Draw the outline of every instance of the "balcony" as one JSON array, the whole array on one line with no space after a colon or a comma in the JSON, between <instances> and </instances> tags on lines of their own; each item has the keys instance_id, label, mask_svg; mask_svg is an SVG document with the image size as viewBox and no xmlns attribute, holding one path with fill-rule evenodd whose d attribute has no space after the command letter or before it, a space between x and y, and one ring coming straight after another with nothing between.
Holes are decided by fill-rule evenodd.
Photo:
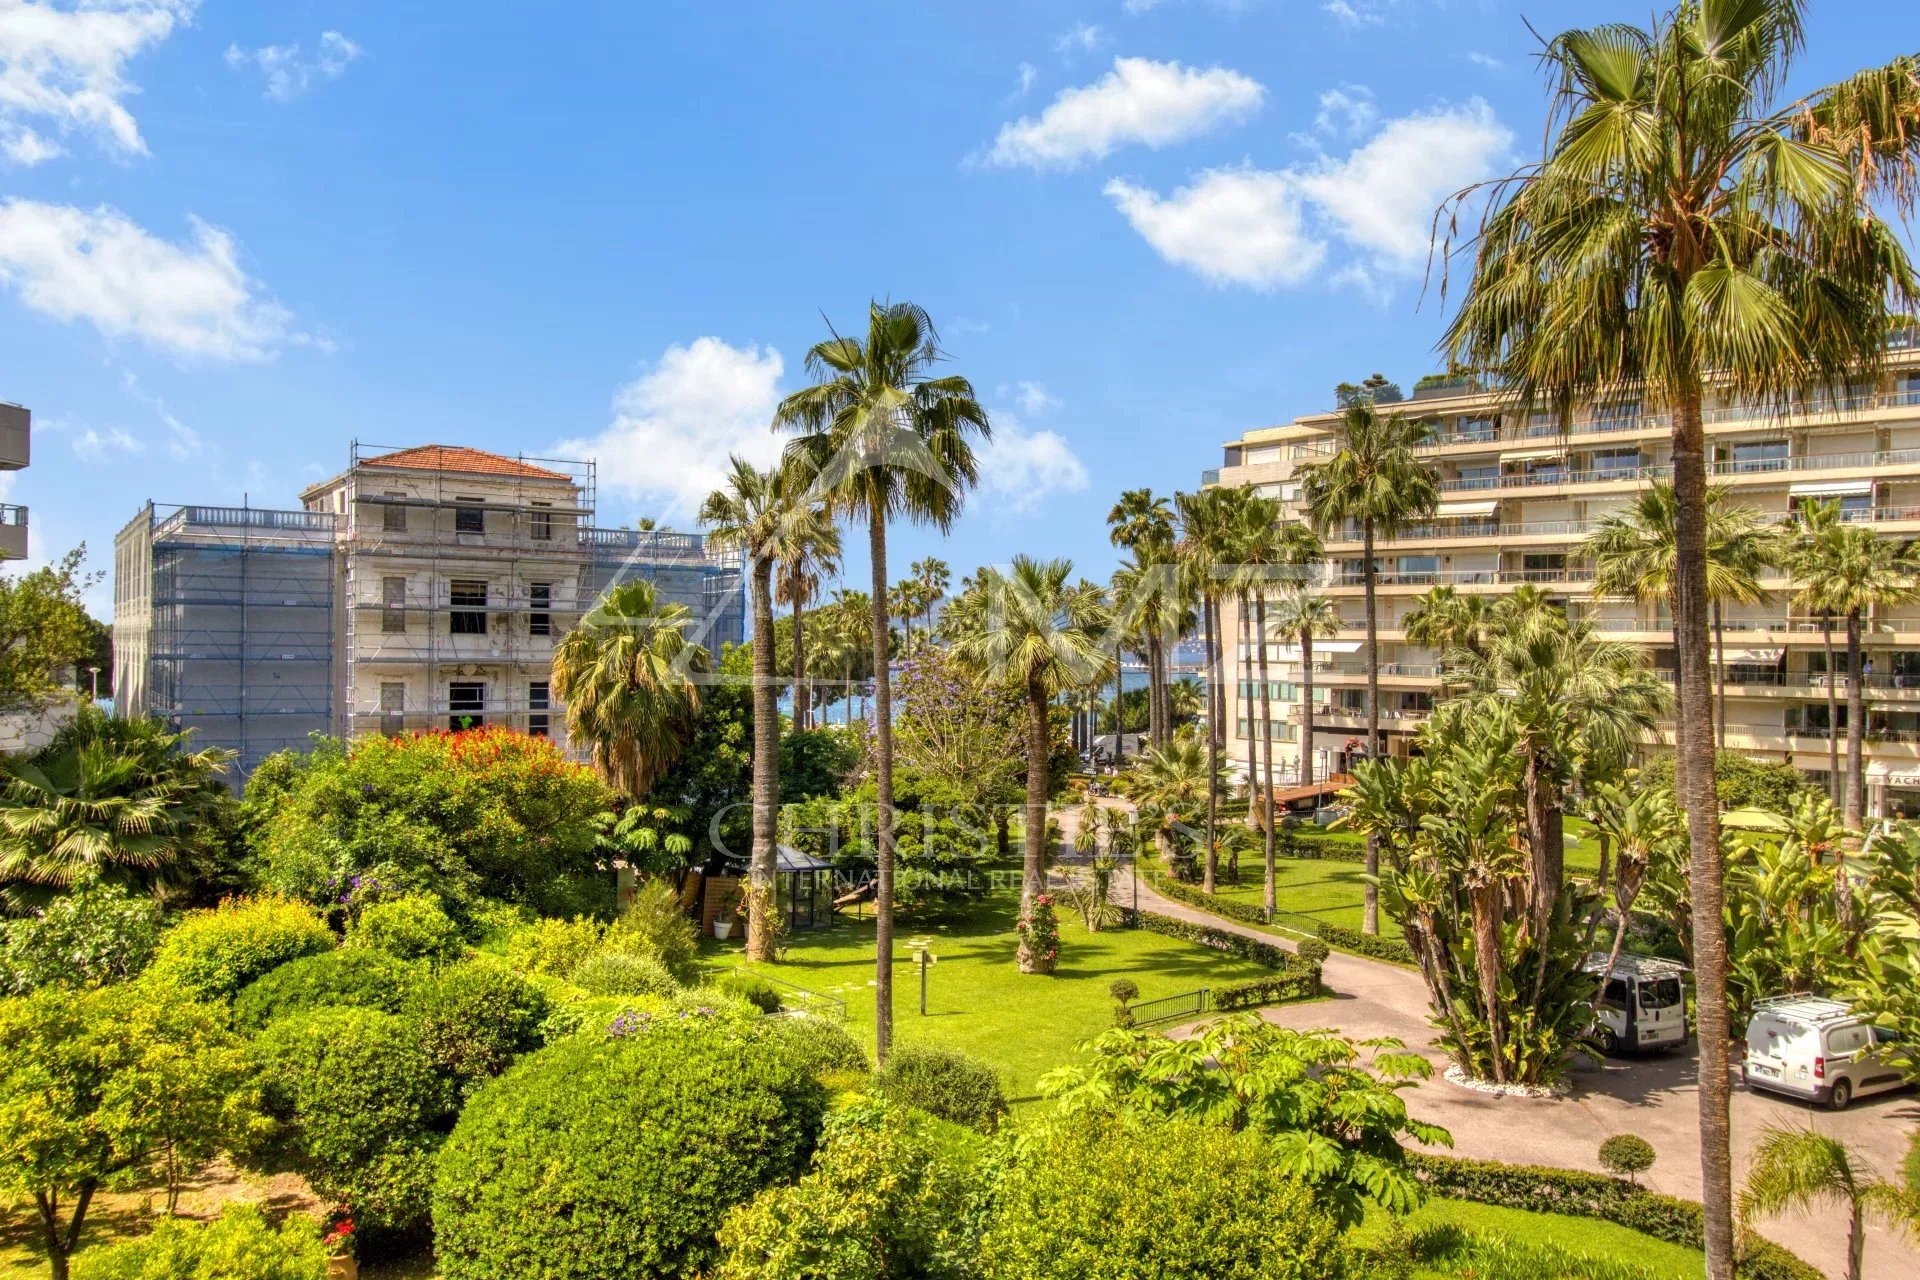
<instances>
[{"instance_id":1,"label":"balcony","mask_svg":"<svg viewBox=\"0 0 1920 1280\"><path fill-rule=\"evenodd\" d=\"M28 523L28 507L7 504L0 506L0 560L11 560L24 559L28 553L29 538Z\"/></svg>"},{"instance_id":2,"label":"balcony","mask_svg":"<svg viewBox=\"0 0 1920 1280\"><path fill-rule=\"evenodd\" d=\"M0 402L0 470L19 470L30 465L31 412L27 409L15 404Z\"/></svg>"}]
</instances>

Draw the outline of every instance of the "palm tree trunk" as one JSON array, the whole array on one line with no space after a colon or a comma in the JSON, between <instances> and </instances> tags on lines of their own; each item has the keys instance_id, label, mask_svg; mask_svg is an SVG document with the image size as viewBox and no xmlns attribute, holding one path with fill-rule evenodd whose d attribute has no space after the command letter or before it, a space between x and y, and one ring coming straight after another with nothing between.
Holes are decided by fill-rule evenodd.
<instances>
[{"instance_id":1,"label":"palm tree trunk","mask_svg":"<svg viewBox=\"0 0 1920 1280\"><path fill-rule=\"evenodd\" d=\"M1847 693L1848 724L1847 729L1847 781L1845 815L1846 826L1861 831L1864 814L1864 792L1863 745L1865 722L1861 644L1862 636L1861 612L1855 608L1846 615L1846 637L1848 660Z\"/></svg>"},{"instance_id":2,"label":"palm tree trunk","mask_svg":"<svg viewBox=\"0 0 1920 1280\"><path fill-rule=\"evenodd\" d=\"M1504 1009L1499 997L1500 963L1498 885L1491 882L1473 887L1471 909L1474 934L1475 963L1484 1017L1490 1039L1492 1072L1495 1083L1505 1083L1507 1078L1503 1024Z\"/></svg>"},{"instance_id":3,"label":"palm tree trunk","mask_svg":"<svg viewBox=\"0 0 1920 1280\"><path fill-rule=\"evenodd\" d=\"M1210 895L1216 890L1217 860L1216 825L1217 821L1219 754L1221 746L1220 677L1220 662L1215 643L1217 621L1214 596L1211 591L1203 592L1203 640L1207 673L1207 695L1208 787L1202 891Z\"/></svg>"},{"instance_id":4,"label":"palm tree trunk","mask_svg":"<svg viewBox=\"0 0 1920 1280\"><path fill-rule=\"evenodd\" d=\"M1724 874L1715 786L1714 742L1708 729L1712 709L1708 627L1707 554L1707 495L1700 387L1689 387L1674 406L1672 465L1676 499L1676 634L1679 641L1679 752L1686 762L1681 800L1686 812L1691 849L1690 873L1693 951L1697 990L1699 1112L1704 1240L1708 1280L1733 1280L1734 1252L1726 945L1724 925Z\"/></svg>"},{"instance_id":5,"label":"palm tree trunk","mask_svg":"<svg viewBox=\"0 0 1920 1280\"><path fill-rule=\"evenodd\" d=\"M1259 779L1257 768L1257 743L1254 735L1257 728L1252 702L1254 663L1253 655L1248 646L1252 622L1249 601L1243 592L1238 600L1241 664L1244 677L1238 690L1240 707L1245 710L1248 724L1246 736L1248 821L1254 821ZM1232 883L1239 884L1239 844L1237 840L1228 857Z\"/></svg>"},{"instance_id":6,"label":"palm tree trunk","mask_svg":"<svg viewBox=\"0 0 1920 1280\"><path fill-rule=\"evenodd\" d=\"M1726 669L1725 638L1722 601L1715 600L1712 606L1713 622L1717 667L1717 745L1720 750L1726 749L1727 728L1726 719L1727 676Z\"/></svg>"},{"instance_id":7,"label":"palm tree trunk","mask_svg":"<svg viewBox=\"0 0 1920 1280\"><path fill-rule=\"evenodd\" d=\"M1829 789L1831 802L1837 806L1844 805L1844 790L1840 765L1840 742L1838 734L1838 703L1836 661L1831 614L1822 617L1826 670L1826 702L1828 713L1827 734L1829 745Z\"/></svg>"},{"instance_id":8,"label":"palm tree trunk","mask_svg":"<svg viewBox=\"0 0 1920 1280\"><path fill-rule=\"evenodd\" d=\"M794 704L793 719L795 731L803 731L810 728L810 702L805 677L806 673L803 622L803 607L797 591L791 607L792 629Z\"/></svg>"},{"instance_id":9,"label":"palm tree trunk","mask_svg":"<svg viewBox=\"0 0 1920 1280\"><path fill-rule=\"evenodd\" d=\"M876 789L876 958L875 981L876 1017L876 1065L884 1065L891 1047L893 1024L892 1002L895 853L893 828L893 749L888 661L889 620L887 602L886 531L885 510L875 503L869 513L869 537L872 584L870 641L875 680L873 739Z\"/></svg>"},{"instance_id":10,"label":"palm tree trunk","mask_svg":"<svg viewBox=\"0 0 1920 1280\"><path fill-rule=\"evenodd\" d=\"M1301 731L1302 739L1299 752L1299 766L1300 786L1311 787L1314 781L1313 752L1314 722L1313 698L1312 635L1310 629L1303 629L1299 636L1302 673L1301 688Z\"/></svg>"},{"instance_id":11,"label":"palm tree trunk","mask_svg":"<svg viewBox=\"0 0 1920 1280\"><path fill-rule=\"evenodd\" d=\"M1124 691L1124 640L1117 640L1115 648L1116 660L1114 715L1114 730L1116 738L1114 756L1116 776L1124 762L1124 746L1125 724L1123 705Z\"/></svg>"},{"instance_id":12,"label":"palm tree trunk","mask_svg":"<svg viewBox=\"0 0 1920 1280\"><path fill-rule=\"evenodd\" d=\"M1363 569L1367 683L1366 688L1366 749L1369 760L1379 760L1384 754L1380 742L1376 598L1376 569L1374 557L1374 529L1371 519L1362 521L1363 541ZM1363 904L1363 934L1374 935L1379 934L1379 903L1377 877L1379 868L1378 844L1375 836L1371 832L1366 837L1364 865L1366 877Z\"/></svg>"},{"instance_id":13,"label":"palm tree trunk","mask_svg":"<svg viewBox=\"0 0 1920 1280\"><path fill-rule=\"evenodd\" d=\"M1850 1204L1848 1247L1848 1257L1847 1280L1862 1280L1865 1241L1864 1234L1864 1218L1861 1202L1857 1194Z\"/></svg>"},{"instance_id":14,"label":"palm tree trunk","mask_svg":"<svg viewBox=\"0 0 1920 1280\"><path fill-rule=\"evenodd\" d=\"M775 644L771 590L772 561L757 557L752 568L750 589L754 631L752 639L753 683L752 838L748 900L747 957L753 963L774 961L773 924L777 854L779 716L777 706Z\"/></svg>"},{"instance_id":15,"label":"palm tree trunk","mask_svg":"<svg viewBox=\"0 0 1920 1280\"><path fill-rule=\"evenodd\" d=\"M1031 676L1027 683L1028 718L1026 752L1025 830L1020 918L1030 918L1036 899L1046 891L1049 729L1048 716L1049 699L1043 684ZM1018 949L1018 964L1022 973L1050 973L1053 966L1053 957L1033 951L1024 935Z\"/></svg>"},{"instance_id":16,"label":"palm tree trunk","mask_svg":"<svg viewBox=\"0 0 1920 1280\"><path fill-rule=\"evenodd\" d=\"M1263 906L1266 917L1271 922L1277 908L1276 885L1276 818L1273 800L1274 783L1271 703L1267 643L1267 624L1264 593L1260 593L1256 603L1256 636L1260 690L1260 722L1262 763L1264 834L1263 847L1264 881Z\"/></svg>"}]
</instances>

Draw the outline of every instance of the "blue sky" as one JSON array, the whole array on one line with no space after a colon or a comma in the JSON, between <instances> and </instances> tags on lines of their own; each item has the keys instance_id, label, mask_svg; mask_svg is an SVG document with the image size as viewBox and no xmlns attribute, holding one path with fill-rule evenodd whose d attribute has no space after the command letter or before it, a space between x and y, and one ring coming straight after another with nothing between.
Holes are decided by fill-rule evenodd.
<instances>
[{"instance_id":1,"label":"blue sky","mask_svg":"<svg viewBox=\"0 0 1920 1280\"><path fill-rule=\"evenodd\" d=\"M729 449L770 450L766 417L826 325L857 326L870 296L911 299L931 309L955 361L995 412L986 483L949 539L903 527L892 542L895 569L935 548L961 573L1020 551L1071 557L1092 575L1112 568L1102 518L1122 487L1191 488L1226 437L1327 405L1332 383L1379 369L1407 384L1430 368L1445 310L1423 283L1427 223L1436 197L1537 151L1545 101L1527 28L1647 17L1645 0L1039 0L1023 4L689 3L529 5L170 0L0 0L0 395L35 409L35 459L8 498L31 506L36 561L84 541L106 569L114 533L146 499L292 505L298 488L345 465L349 443L446 443L599 459L602 523L651 514L684 523ZM1816 0L1796 82L1806 88L1920 44L1920 19L1906 0Z\"/></svg>"}]
</instances>

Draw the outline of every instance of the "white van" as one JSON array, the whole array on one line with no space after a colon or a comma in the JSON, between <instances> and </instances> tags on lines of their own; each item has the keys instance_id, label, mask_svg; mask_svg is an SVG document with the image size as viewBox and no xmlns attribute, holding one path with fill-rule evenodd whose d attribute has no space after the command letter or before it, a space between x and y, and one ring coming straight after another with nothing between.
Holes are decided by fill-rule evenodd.
<instances>
[{"instance_id":1,"label":"white van","mask_svg":"<svg viewBox=\"0 0 1920 1280\"><path fill-rule=\"evenodd\" d=\"M1605 1055L1614 1056L1625 1050L1679 1047L1688 1040L1684 985L1685 966L1668 959L1623 953L1617 958L1605 988L1595 1000L1594 1040ZM1591 952L1582 966L1584 972L1596 975L1607 973L1608 951Z\"/></svg>"},{"instance_id":2,"label":"white van","mask_svg":"<svg viewBox=\"0 0 1920 1280\"><path fill-rule=\"evenodd\" d=\"M1887 1060L1887 1048L1895 1042L1891 1033L1875 1027L1842 1001L1807 995L1792 995L1758 1001L1747 1029L1743 1076L1746 1086L1801 1098L1839 1111L1855 1098L1896 1089L1904 1084L1903 1074Z\"/></svg>"}]
</instances>

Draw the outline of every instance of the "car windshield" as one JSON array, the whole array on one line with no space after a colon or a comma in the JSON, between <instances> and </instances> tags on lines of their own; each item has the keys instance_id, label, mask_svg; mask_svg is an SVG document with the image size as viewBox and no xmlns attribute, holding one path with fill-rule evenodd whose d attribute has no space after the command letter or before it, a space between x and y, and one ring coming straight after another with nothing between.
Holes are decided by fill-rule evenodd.
<instances>
[{"instance_id":1,"label":"car windshield","mask_svg":"<svg viewBox=\"0 0 1920 1280\"><path fill-rule=\"evenodd\" d=\"M1665 1009L1680 1005L1682 998L1679 978L1668 978L1640 982L1639 987L1640 1004L1643 1009Z\"/></svg>"}]
</instances>

